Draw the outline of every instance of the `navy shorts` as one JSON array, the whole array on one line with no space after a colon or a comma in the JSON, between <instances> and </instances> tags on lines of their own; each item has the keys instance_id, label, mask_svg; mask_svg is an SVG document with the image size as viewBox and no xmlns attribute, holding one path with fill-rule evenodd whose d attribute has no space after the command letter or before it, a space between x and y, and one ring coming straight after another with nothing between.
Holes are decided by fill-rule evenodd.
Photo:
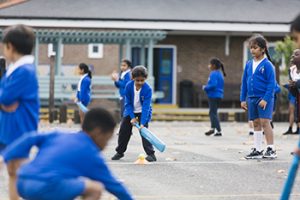
<instances>
[{"instance_id":1,"label":"navy shorts","mask_svg":"<svg viewBox=\"0 0 300 200\"><path fill-rule=\"evenodd\" d=\"M295 105L296 101L296 97L295 97L290 93L288 93L288 95L289 103Z\"/></svg>"},{"instance_id":2,"label":"navy shorts","mask_svg":"<svg viewBox=\"0 0 300 200\"><path fill-rule=\"evenodd\" d=\"M85 189L85 185L84 180L79 178L69 179L58 179L56 178L52 180L39 180L28 178L24 178L20 177L17 181L17 188L18 192L22 198L32 200L73 200L77 197L83 194Z\"/></svg>"},{"instance_id":3,"label":"navy shorts","mask_svg":"<svg viewBox=\"0 0 300 200\"><path fill-rule=\"evenodd\" d=\"M274 105L274 100L273 97L269 103L268 101L265 110L259 106L259 102L263 99L261 98L248 98L248 116L251 121L259 118L268 119L272 120L272 116Z\"/></svg>"}]
</instances>

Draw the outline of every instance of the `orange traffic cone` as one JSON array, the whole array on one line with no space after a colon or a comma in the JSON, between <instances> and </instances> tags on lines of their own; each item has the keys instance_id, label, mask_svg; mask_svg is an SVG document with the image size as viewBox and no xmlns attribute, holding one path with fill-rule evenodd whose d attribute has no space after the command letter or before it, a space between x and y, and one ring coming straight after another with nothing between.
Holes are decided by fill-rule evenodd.
<instances>
[{"instance_id":1,"label":"orange traffic cone","mask_svg":"<svg viewBox=\"0 0 300 200\"><path fill-rule=\"evenodd\" d=\"M140 154L138 157L138 159L133 163L143 165L144 164L148 164L149 162L145 159L145 155L144 154Z\"/></svg>"}]
</instances>

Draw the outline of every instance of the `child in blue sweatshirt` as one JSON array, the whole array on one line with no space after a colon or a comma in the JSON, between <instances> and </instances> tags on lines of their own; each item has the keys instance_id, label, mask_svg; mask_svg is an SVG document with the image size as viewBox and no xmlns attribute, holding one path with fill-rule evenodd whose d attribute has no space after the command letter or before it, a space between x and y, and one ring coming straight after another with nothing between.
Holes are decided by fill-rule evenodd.
<instances>
[{"instance_id":1,"label":"child in blue sweatshirt","mask_svg":"<svg viewBox=\"0 0 300 200\"><path fill-rule=\"evenodd\" d=\"M28 158L31 148L34 146L38 147L38 152L34 159L22 165L18 171L17 189L21 197L28 200L72 200L81 195L83 199L96 200L100 199L104 189L113 194L121 200L132 200L133 198L127 190L111 173L105 162L101 152L105 147L111 137L116 124L112 116L107 110L100 108L95 108L86 113L82 127L82 131L75 133L64 133L57 131L49 133L26 135L9 146L3 153L3 160L7 163L20 159Z\"/></svg>"},{"instance_id":2,"label":"child in blue sweatshirt","mask_svg":"<svg viewBox=\"0 0 300 200\"><path fill-rule=\"evenodd\" d=\"M270 122L272 120L272 116L274 105L274 94L276 85L275 74L275 69L273 65L270 60L270 57L268 52L267 43L263 36L258 34L259 35L255 35L249 39L249 43L250 51L253 57L253 60L248 61L245 68L242 80L240 99L242 109L248 110L249 120L253 120L254 130L254 147L251 152L251 153L245 156L246 159L269 158L275 158L277 157L275 149L273 143L273 131ZM262 145L263 135L263 131L264 131L267 143L267 149L263 155Z\"/></svg>"},{"instance_id":3,"label":"child in blue sweatshirt","mask_svg":"<svg viewBox=\"0 0 300 200\"><path fill-rule=\"evenodd\" d=\"M132 71L132 80L126 85L125 92L125 108L122 121L120 127L118 141L118 145L116 148L116 154L112 158L112 160L118 160L122 158L127 148L128 143L132 134L132 124L139 122L141 127L148 127L148 124L151 119L152 113L151 100L152 102L152 90L149 84L145 82L147 78L148 74L147 69L143 66L135 66ZM147 155L146 160L150 162L156 161L155 152L151 143L142 137L143 147Z\"/></svg>"},{"instance_id":4,"label":"child in blue sweatshirt","mask_svg":"<svg viewBox=\"0 0 300 200\"><path fill-rule=\"evenodd\" d=\"M119 76L116 72L113 72L112 75L112 79L114 82L115 86L119 89L120 99L120 109L121 117L123 117L124 108L125 100L125 88L127 84L131 79L131 71L132 65L131 61L127 60L128 59L123 59L121 63L121 68L120 66L121 72Z\"/></svg>"},{"instance_id":5,"label":"child in blue sweatshirt","mask_svg":"<svg viewBox=\"0 0 300 200\"><path fill-rule=\"evenodd\" d=\"M222 76L226 76L223 63L217 58L213 58L210 60L209 69L211 70L207 85L204 85L203 88L207 94L209 103L209 112L211 124L211 130L208 131L204 134L208 136L214 134L214 136L222 136L220 123L219 120L217 111L224 93L224 77ZM220 68L222 70L223 74L220 72ZM217 132L215 134L215 130L216 128Z\"/></svg>"},{"instance_id":6,"label":"child in blue sweatshirt","mask_svg":"<svg viewBox=\"0 0 300 200\"><path fill-rule=\"evenodd\" d=\"M77 90L77 99L74 101L79 102L80 102L85 106L87 107L91 100L91 82L92 76L91 71L90 71L88 66L84 63L80 63L78 67L79 75L80 73L81 77L78 83ZM84 114L80 109L79 111L80 119L81 123L83 122Z\"/></svg>"},{"instance_id":7,"label":"child in blue sweatshirt","mask_svg":"<svg viewBox=\"0 0 300 200\"><path fill-rule=\"evenodd\" d=\"M4 51L4 55L8 63L10 63L6 72L1 79L0 88L0 103L1 107L0 116L0 140L1 146L6 146L25 134L37 130L39 118L39 107L38 84L34 63L34 59L31 55L34 46L35 36L32 29L23 25L18 25L7 28L4 32L2 40ZM21 163L16 161L8 165L9 183L9 195L11 200L15 200L19 199L15 188L16 176L16 171Z\"/></svg>"}]
</instances>

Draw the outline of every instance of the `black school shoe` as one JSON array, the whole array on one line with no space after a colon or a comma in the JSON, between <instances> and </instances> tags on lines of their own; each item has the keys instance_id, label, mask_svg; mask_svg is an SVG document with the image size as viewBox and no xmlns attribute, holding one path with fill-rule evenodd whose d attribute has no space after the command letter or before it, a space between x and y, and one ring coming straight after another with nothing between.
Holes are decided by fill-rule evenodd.
<instances>
[{"instance_id":1,"label":"black school shoe","mask_svg":"<svg viewBox=\"0 0 300 200\"><path fill-rule=\"evenodd\" d=\"M213 135L217 137L223 136L222 135L222 133L220 132L218 132Z\"/></svg>"},{"instance_id":2,"label":"black school shoe","mask_svg":"<svg viewBox=\"0 0 300 200\"><path fill-rule=\"evenodd\" d=\"M212 130L210 130L206 132L205 133L206 136L209 136L215 133L215 131L211 129Z\"/></svg>"},{"instance_id":3,"label":"black school shoe","mask_svg":"<svg viewBox=\"0 0 300 200\"><path fill-rule=\"evenodd\" d=\"M249 134L249 136L253 136L254 134L254 132L250 131Z\"/></svg>"},{"instance_id":4,"label":"black school shoe","mask_svg":"<svg viewBox=\"0 0 300 200\"><path fill-rule=\"evenodd\" d=\"M148 162L153 162L157 161L156 156L153 154L149 155L145 158Z\"/></svg>"},{"instance_id":5,"label":"black school shoe","mask_svg":"<svg viewBox=\"0 0 300 200\"><path fill-rule=\"evenodd\" d=\"M290 129L287 130L287 131L283 133L283 135L294 134L294 132Z\"/></svg>"},{"instance_id":6,"label":"black school shoe","mask_svg":"<svg viewBox=\"0 0 300 200\"><path fill-rule=\"evenodd\" d=\"M117 153L110 159L115 160L120 160L123 156L124 158L124 154L121 154Z\"/></svg>"}]
</instances>

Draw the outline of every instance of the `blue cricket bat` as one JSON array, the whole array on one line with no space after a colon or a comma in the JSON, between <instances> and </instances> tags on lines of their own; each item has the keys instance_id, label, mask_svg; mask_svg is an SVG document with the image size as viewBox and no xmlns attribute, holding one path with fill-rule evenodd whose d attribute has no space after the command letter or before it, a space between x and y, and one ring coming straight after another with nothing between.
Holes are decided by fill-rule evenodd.
<instances>
[{"instance_id":1,"label":"blue cricket bat","mask_svg":"<svg viewBox=\"0 0 300 200\"><path fill-rule=\"evenodd\" d=\"M293 187L294 182L296 177L299 164L299 156L295 154L294 155L294 156L289 172L287 179L285 183L284 190L283 188L282 194L280 200L288 200ZM300 148L300 141L299 139L298 148Z\"/></svg>"},{"instance_id":2,"label":"blue cricket bat","mask_svg":"<svg viewBox=\"0 0 300 200\"><path fill-rule=\"evenodd\" d=\"M161 152L163 152L164 151L166 147L165 143L160 140L157 136L145 127L144 127L140 129L140 127L137 123L133 124L140 130L140 134L146 139L156 148Z\"/></svg>"},{"instance_id":3,"label":"blue cricket bat","mask_svg":"<svg viewBox=\"0 0 300 200\"><path fill-rule=\"evenodd\" d=\"M88 110L89 109L80 102L77 102L77 104L80 109L83 113L86 113Z\"/></svg>"},{"instance_id":4,"label":"blue cricket bat","mask_svg":"<svg viewBox=\"0 0 300 200\"><path fill-rule=\"evenodd\" d=\"M296 154L294 154L294 157L292 163L290 167L289 173L283 190L282 193L280 200L288 200L293 187L294 182L296 177L299 164L299 161L300 157ZM296 102L296 112L298 117L299 117L299 113L300 111L299 107L300 101L299 91L297 89ZM299 149L300 147L300 140L299 138L298 147ZM290 76L290 73L289 74ZM290 78L291 80L291 77Z\"/></svg>"}]
</instances>

